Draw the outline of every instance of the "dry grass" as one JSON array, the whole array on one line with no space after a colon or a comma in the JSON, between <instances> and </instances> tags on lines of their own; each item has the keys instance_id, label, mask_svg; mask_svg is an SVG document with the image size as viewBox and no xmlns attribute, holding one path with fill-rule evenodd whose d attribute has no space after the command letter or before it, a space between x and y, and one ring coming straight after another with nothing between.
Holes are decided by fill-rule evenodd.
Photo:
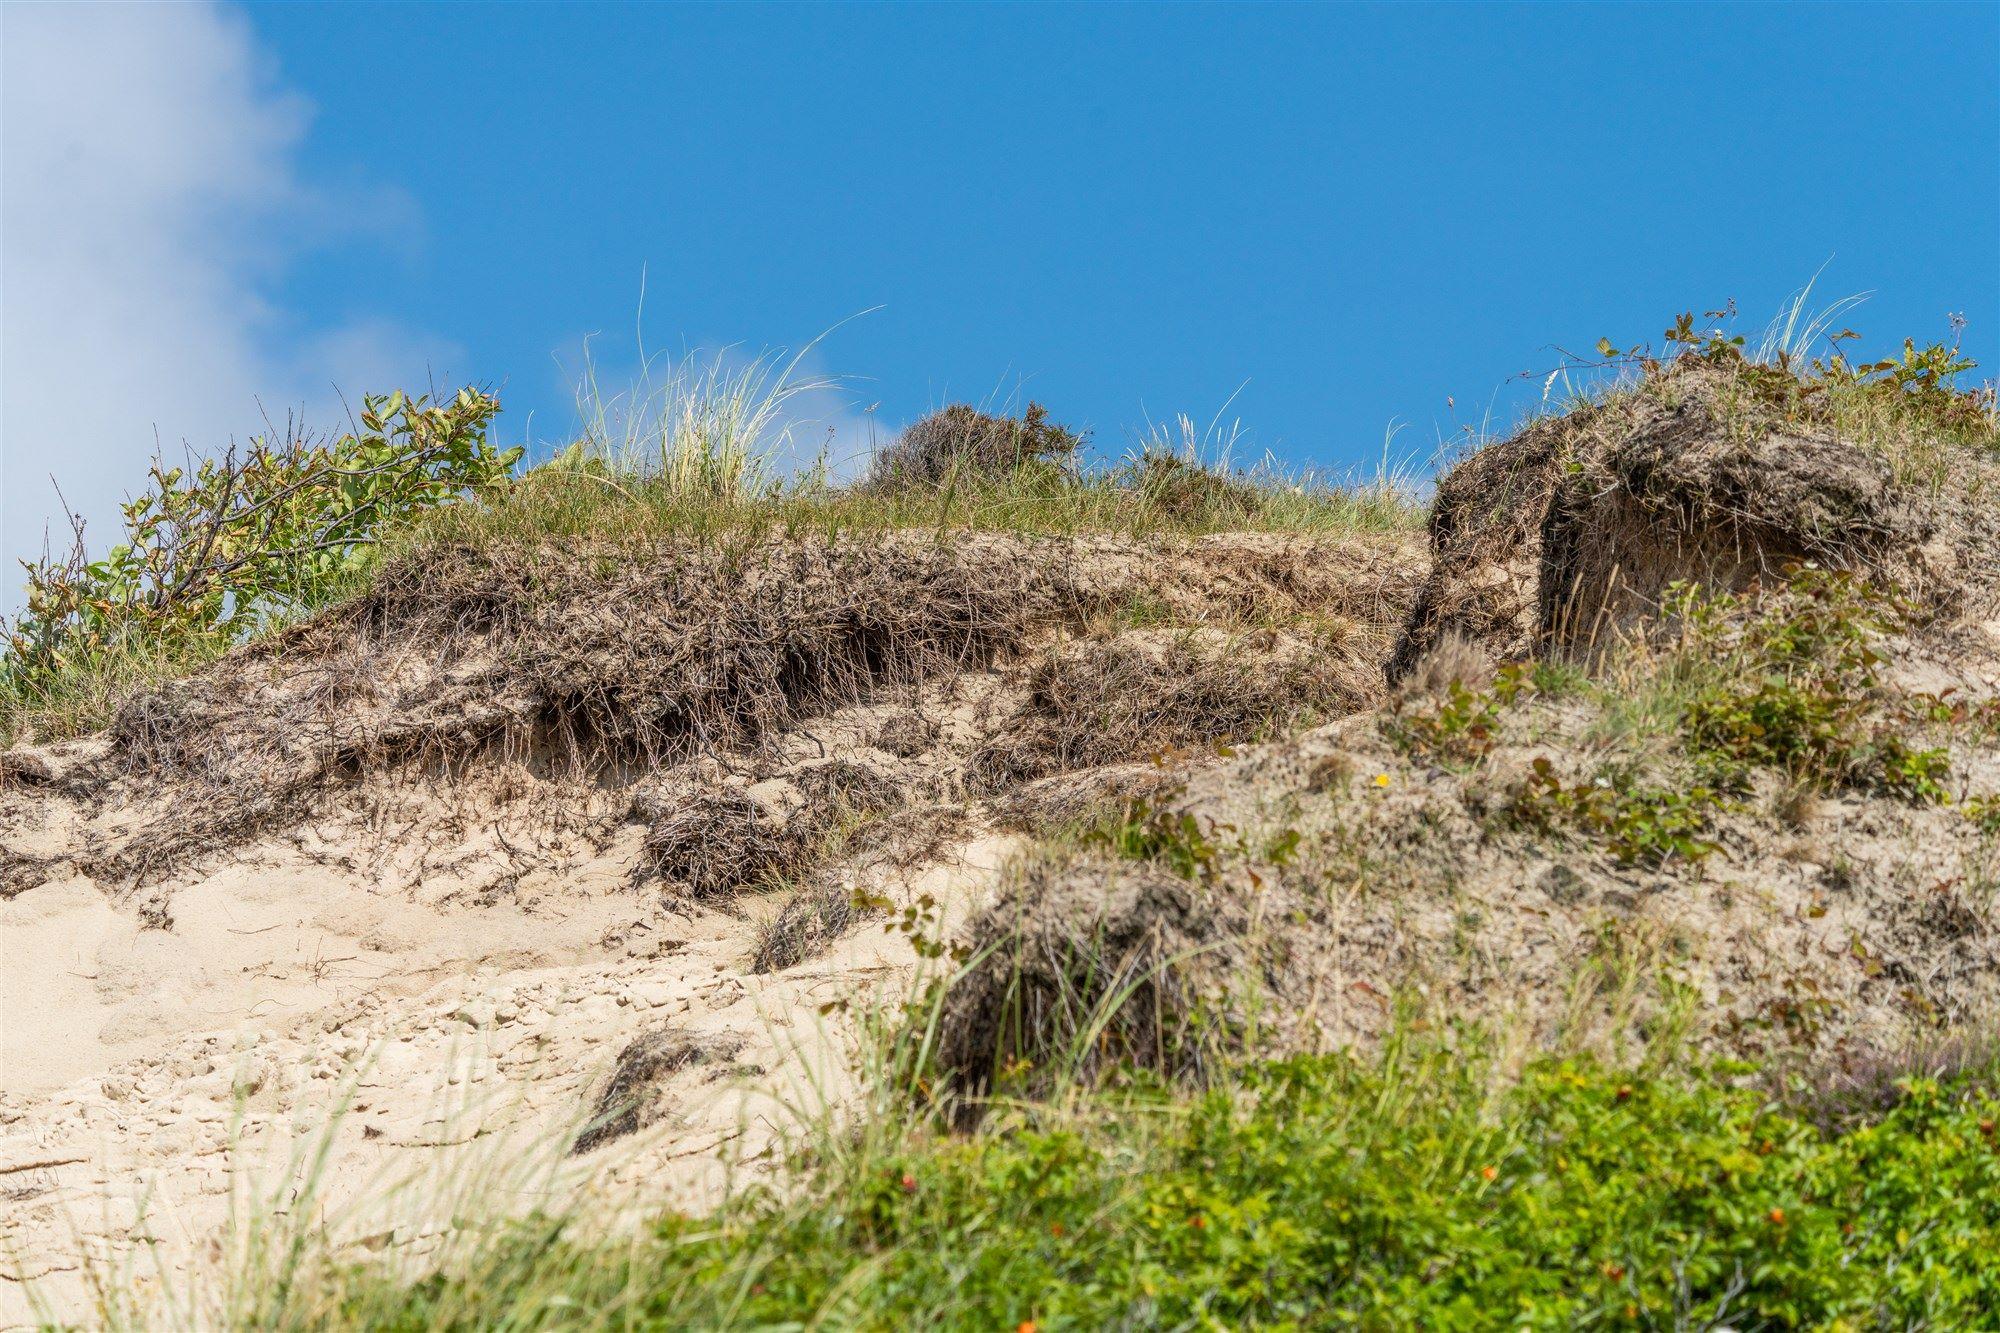
<instances>
[{"instance_id":1,"label":"dry grass","mask_svg":"<svg viewBox=\"0 0 2000 1333\"><path fill-rule=\"evenodd\" d=\"M1001 826L1022 831L1042 840L1062 841L1072 839L1081 830L1099 827L1117 819L1135 805L1184 788L1186 769L1207 756L1189 756L1184 763L1163 763L1150 760L1110 765L1061 774L1019 784L995 796L989 807L993 818Z\"/></svg>"},{"instance_id":2,"label":"dry grass","mask_svg":"<svg viewBox=\"0 0 2000 1333\"><path fill-rule=\"evenodd\" d=\"M857 901L855 893L843 884L821 880L800 886L787 901L781 910L761 928L750 970L758 975L783 971L820 954L860 922L881 914L883 909Z\"/></svg>"},{"instance_id":3,"label":"dry grass","mask_svg":"<svg viewBox=\"0 0 2000 1333\"><path fill-rule=\"evenodd\" d=\"M812 475L753 493L716 497L693 495L660 481L580 470L546 469L526 475L500 503L443 512L401 540L401 547L427 551L562 542L629 548L686 538L743 543L763 536L865 534L909 529L1061 536L1107 534L1140 537L1231 531L1265 531L1316 535L1415 530L1424 518L1409 489L1392 479L1355 485L1309 476L1264 478L1250 485L1258 503L1248 507L1234 490L1207 504L1137 489L1113 472L1087 473L1052 485L1045 476L969 474L946 488L857 489L834 485Z\"/></svg>"},{"instance_id":4,"label":"dry grass","mask_svg":"<svg viewBox=\"0 0 2000 1333\"><path fill-rule=\"evenodd\" d=\"M172 647L129 639L116 642L86 664L52 675L28 676L0 671L0 748L23 744L59 742L105 728L128 700L161 684L203 669L225 653L227 646L211 639Z\"/></svg>"},{"instance_id":5,"label":"dry grass","mask_svg":"<svg viewBox=\"0 0 2000 1333\"><path fill-rule=\"evenodd\" d=\"M789 809L758 799L741 786L708 783L674 774L644 784L634 798L632 813L648 825L637 877L661 879L691 899L722 899L742 891L799 880L842 849L863 822L904 803L905 793L890 776L850 761L837 759L796 772L787 785Z\"/></svg>"},{"instance_id":6,"label":"dry grass","mask_svg":"<svg viewBox=\"0 0 2000 1333\"><path fill-rule=\"evenodd\" d=\"M582 551L461 548L447 561L405 557L383 571L370 592L288 637L234 658L206 677L168 692L185 703L144 706L175 715L175 746L146 752L184 774L174 756L198 757L200 773L230 780L380 765L414 753L462 753L474 746L500 742L588 769L619 762L660 769L716 752L742 751L802 716L856 701L873 690L962 670L1016 646L1033 626L1064 623L1095 612L1108 592L1089 588L1049 550L1006 543L886 539L871 543L802 539L731 550L681 543L619 558ZM317 686L325 658L349 653L366 644L367 663L342 660L387 687L377 697L332 707ZM413 658L440 665L418 671Z\"/></svg>"},{"instance_id":7,"label":"dry grass","mask_svg":"<svg viewBox=\"0 0 2000 1333\"><path fill-rule=\"evenodd\" d=\"M1138 631L1107 640L1079 640L1051 650L1027 672L1027 699L971 761L980 784L990 791L1065 772L1247 740L1311 718L1343 715L1365 705L1379 693L1379 671L1369 651L1336 632L1301 635L1269 630L1234 636L1215 631Z\"/></svg>"},{"instance_id":8,"label":"dry grass","mask_svg":"<svg viewBox=\"0 0 2000 1333\"><path fill-rule=\"evenodd\" d=\"M718 899L791 872L812 853L806 836L738 787L689 788L666 792L634 804L634 813L648 822L637 878L659 878L683 895L696 900Z\"/></svg>"},{"instance_id":9,"label":"dry grass","mask_svg":"<svg viewBox=\"0 0 2000 1333\"><path fill-rule=\"evenodd\" d=\"M596 1100L590 1120L577 1135L570 1151L578 1156L641 1129L657 1120L656 1085L677 1071L692 1065L724 1064L733 1058L744 1042L740 1036L722 1035L701 1036L673 1026L664 1026L645 1033L629 1042L620 1052L611 1075Z\"/></svg>"},{"instance_id":10,"label":"dry grass","mask_svg":"<svg viewBox=\"0 0 2000 1333\"><path fill-rule=\"evenodd\" d=\"M872 812L846 818L826 846L826 853L780 909L760 927L750 971L760 974L782 971L825 952L857 924L882 916L889 902L868 886L885 879L892 883L914 867L935 862L948 843L963 833L969 815L962 805L946 803L899 805L908 794L899 789Z\"/></svg>"},{"instance_id":11,"label":"dry grass","mask_svg":"<svg viewBox=\"0 0 2000 1333\"><path fill-rule=\"evenodd\" d=\"M491 758L515 761L556 782L649 783L647 870L696 899L810 874L839 820L891 804L853 781L871 774L806 771L799 812L750 810L742 796L678 792L676 771L699 759L751 776L781 734L805 720L1016 659L1048 640L1090 632L1141 601L1184 622L1281 608L1317 630L1171 635L1140 633L1106 656L1044 680L1044 710L1027 710L1013 728L1014 765L1025 773L1249 736L1320 710L1346 712L1373 694L1372 653L1408 602L1407 539L1329 541L1257 535L1155 540L893 532L720 544L680 539L646 549L462 547L446 560L405 553L379 571L368 592L274 638L247 646L198 675L137 694L118 710L99 769L102 782L135 781L148 802L145 824L91 863L104 874L158 877L376 774L455 778ZM1151 692L1163 696L1165 709L1133 710Z\"/></svg>"},{"instance_id":12,"label":"dry grass","mask_svg":"<svg viewBox=\"0 0 2000 1333\"><path fill-rule=\"evenodd\" d=\"M1088 1080L1105 1068L1125 1064L1177 1077L1199 1076L1230 1043L1242 1012L1235 990L1249 956L1243 940L1252 927L1240 893L1214 892L1148 862L1088 858L1043 860L1022 868L966 930L972 958L946 991L937 1031L936 1066L970 1109L997 1092L1047 1091L1055 1084Z\"/></svg>"}]
</instances>

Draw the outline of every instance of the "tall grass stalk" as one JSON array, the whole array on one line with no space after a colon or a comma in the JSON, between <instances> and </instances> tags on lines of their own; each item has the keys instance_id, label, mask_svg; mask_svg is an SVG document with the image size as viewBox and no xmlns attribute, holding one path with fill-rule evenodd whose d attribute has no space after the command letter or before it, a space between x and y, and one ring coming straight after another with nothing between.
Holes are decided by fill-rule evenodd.
<instances>
[{"instance_id":1,"label":"tall grass stalk","mask_svg":"<svg viewBox=\"0 0 2000 1333\"><path fill-rule=\"evenodd\" d=\"M804 374L800 365L821 339L817 337L794 354L766 353L744 362L728 349L679 359L643 352L634 382L624 391L607 393L588 341L575 391L580 437L563 460L597 462L618 477L639 479L674 496L724 500L756 495L778 479L784 454L794 442L796 402L804 396L839 389L838 377Z\"/></svg>"},{"instance_id":2,"label":"tall grass stalk","mask_svg":"<svg viewBox=\"0 0 2000 1333\"><path fill-rule=\"evenodd\" d=\"M1772 365L1785 361L1803 364L1816 344L1833 333L1846 314L1870 298L1870 292L1848 294L1815 311L1810 305L1813 290L1825 265L1783 303L1763 334L1751 359L1762 364Z\"/></svg>"}]
</instances>

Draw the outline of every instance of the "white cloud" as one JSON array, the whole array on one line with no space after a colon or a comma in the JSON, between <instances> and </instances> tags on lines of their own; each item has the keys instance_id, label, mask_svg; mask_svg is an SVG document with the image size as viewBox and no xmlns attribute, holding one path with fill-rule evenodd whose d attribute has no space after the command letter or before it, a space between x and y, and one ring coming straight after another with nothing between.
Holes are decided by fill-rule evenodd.
<instances>
[{"instance_id":1,"label":"white cloud","mask_svg":"<svg viewBox=\"0 0 2000 1333\"><path fill-rule=\"evenodd\" d=\"M140 481L155 444L213 449L261 429L260 403L279 419L292 409L326 425L342 420L333 389L423 382L432 364L444 371L455 349L384 319L317 328L273 301L279 278L328 235L327 217L411 218L411 208L393 198L333 199L301 175L298 160L312 108L283 85L241 14L206 4L0 5L0 435L1 607L19 605L19 557L39 552L45 525L62 527L52 474L100 547L115 531L118 501Z\"/></svg>"},{"instance_id":2,"label":"white cloud","mask_svg":"<svg viewBox=\"0 0 2000 1333\"><path fill-rule=\"evenodd\" d=\"M902 426L880 412L870 382L842 378L831 387L807 389L788 401L786 414L791 433L779 464L782 468L801 469L823 462L832 480L852 480L864 474L874 451L895 438ZM810 354L801 364L797 376L807 381L830 377L820 370L820 357Z\"/></svg>"}]
</instances>

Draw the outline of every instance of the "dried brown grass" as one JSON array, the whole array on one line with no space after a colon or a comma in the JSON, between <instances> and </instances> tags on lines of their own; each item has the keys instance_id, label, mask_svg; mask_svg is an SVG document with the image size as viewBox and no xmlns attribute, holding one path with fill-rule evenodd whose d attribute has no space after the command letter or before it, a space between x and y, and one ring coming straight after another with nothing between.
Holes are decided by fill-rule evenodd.
<instances>
[{"instance_id":1,"label":"dried brown grass","mask_svg":"<svg viewBox=\"0 0 2000 1333\"><path fill-rule=\"evenodd\" d=\"M1049 652L1028 671L1024 703L971 761L975 781L988 791L1071 771L1247 740L1309 718L1342 715L1369 704L1379 693L1379 670L1366 651L1339 633L1298 634L1267 629L1237 636L1209 630L1132 632L1106 640L1073 641Z\"/></svg>"},{"instance_id":2,"label":"dried brown grass","mask_svg":"<svg viewBox=\"0 0 2000 1333\"><path fill-rule=\"evenodd\" d=\"M780 912L762 927L752 959L751 972L762 975L786 970L821 953L860 922L881 914L881 909L858 900L853 890L839 882L821 881L803 885L789 898Z\"/></svg>"},{"instance_id":3,"label":"dried brown grass","mask_svg":"<svg viewBox=\"0 0 2000 1333\"><path fill-rule=\"evenodd\" d=\"M835 759L796 770L764 800L740 784L712 781L679 770L644 783L635 792L631 813L648 826L635 878L662 880L682 895L697 900L722 899L744 890L800 880L837 851L862 821L902 804L906 794L891 775L848 760Z\"/></svg>"},{"instance_id":4,"label":"dried brown grass","mask_svg":"<svg viewBox=\"0 0 2000 1333\"><path fill-rule=\"evenodd\" d=\"M1414 579L1404 535L1320 540L1259 534L1151 541L894 532L847 536L759 536L745 543L671 542L645 549L481 546L405 558L383 570L366 595L125 703L90 769L98 788L122 782L149 813L128 840L92 852L104 874L142 880L315 808L325 794L379 777L457 785L495 760L522 766L541 780L623 789L701 759L752 772L765 748L805 720L1017 659L1054 636L1090 633L1138 604L1171 623L1239 624L1245 613L1320 620L1311 652L1279 632L1254 674L1204 651L1173 650L1162 663L1118 654L1044 681L1057 715L1024 714L1012 738L1023 774L1168 746L1243 737L1314 707L1345 711L1369 698L1368 652L1400 618ZM779 846L743 812L662 809L653 812L649 866L697 896L795 872L798 849ZM692 867L684 850L715 819L740 833L713 875ZM1116 714L1118 689L1152 690L1187 664L1195 678L1174 680L1162 715ZM1114 730L1074 742L1036 726L1099 728L1088 705L1094 689L1113 710Z\"/></svg>"},{"instance_id":5,"label":"dried brown grass","mask_svg":"<svg viewBox=\"0 0 2000 1333\"><path fill-rule=\"evenodd\" d=\"M664 880L682 895L698 900L718 899L794 871L812 855L811 837L739 788L690 786L655 794L634 802L634 812L648 823L637 878Z\"/></svg>"},{"instance_id":6,"label":"dried brown grass","mask_svg":"<svg viewBox=\"0 0 2000 1333\"><path fill-rule=\"evenodd\" d=\"M974 1099L998 1091L1044 1091L1065 1079L1088 1080L1104 1069L1125 1063L1179 1078L1198 1077L1237 1034L1245 1016L1236 990L1252 953L1245 942L1253 926L1241 892L1211 891L1149 863L1085 859L1068 863L1046 862L1027 866L966 929L973 958L944 995L935 1051L938 1069L955 1090Z\"/></svg>"},{"instance_id":7,"label":"dried brown grass","mask_svg":"<svg viewBox=\"0 0 2000 1333\"><path fill-rule=\"evenodd\" d=\"M659 1084L681 1070L696 1065L728 1063L742 1047L744 1038L731 1035L699 1035L668 1025L640 1035L621 1049L611 1075L597 1098L591 1118L572 1144L571 1153L579 1156L658 1121L661 1113Z\"/></svg>"}]
</instances>

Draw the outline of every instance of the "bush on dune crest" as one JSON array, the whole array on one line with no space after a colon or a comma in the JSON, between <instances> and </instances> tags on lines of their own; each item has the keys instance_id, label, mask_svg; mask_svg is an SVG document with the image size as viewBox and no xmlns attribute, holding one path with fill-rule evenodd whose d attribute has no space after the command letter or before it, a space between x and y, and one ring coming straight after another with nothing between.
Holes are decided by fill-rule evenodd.
<instances>
[{"instance_id":1,"label":"bush on dune crest","mask_svg":"<svg viewBox=\"0 0 2000 1333\"><path fill-rule=\"evenodd\" d=\"M0 663L0 737L16 731L16 717L60 724L64 708L77 706L89 721L117 682L191 666L340 596L364 575L383 536L439 508L490 493L506 481L522 452L490 443L487 430L500 405L492 395L469 388L438 402L399 393L365 398L357 432L317 440L294 427L281 438L258 438L245 450L172 468L156 458L147 490L123 507L124 539L95 560L86 553L80 522L65 556L27 563L26 609L6 627L6 656Z\"/></svg>"},{"instance_id":2,"label":"bush on dune crest","mask_svg":"<svg viewBox=\"0 0 2000 1333\"><path fill-rule=\"evenodd\" d=\"M1050 484L1059 484L1085 437L1048 419L1046 408L1032 401L1019 419L990 415L965 404L953 404L918 420L872 458L867 486L877 490L944 486L966 477L995 477L1031 471Z\"/></svg>"}]
</instances>

